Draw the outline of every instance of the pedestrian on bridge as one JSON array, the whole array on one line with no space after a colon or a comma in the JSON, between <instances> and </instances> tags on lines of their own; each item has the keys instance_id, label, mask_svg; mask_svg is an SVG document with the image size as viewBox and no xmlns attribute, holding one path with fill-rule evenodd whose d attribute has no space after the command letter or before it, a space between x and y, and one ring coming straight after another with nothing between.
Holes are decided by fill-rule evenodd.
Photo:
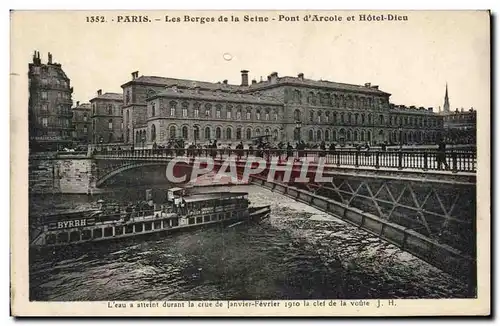
<instances>
[{"instance_id":1,"label":"pedestrian on bridge","mask_svg":"<svg viewBox=\"0 0 500 326\"><path fill-rule=\"evenodd\" d=\"M438 166L438 169L441 169L441 165L444 165L445 169L448 170L449 170L449 166L447 162L446 161L446 144L443 139L441 139L438 146L438 152L436 158Z\"/></svg>"}]
</instances>

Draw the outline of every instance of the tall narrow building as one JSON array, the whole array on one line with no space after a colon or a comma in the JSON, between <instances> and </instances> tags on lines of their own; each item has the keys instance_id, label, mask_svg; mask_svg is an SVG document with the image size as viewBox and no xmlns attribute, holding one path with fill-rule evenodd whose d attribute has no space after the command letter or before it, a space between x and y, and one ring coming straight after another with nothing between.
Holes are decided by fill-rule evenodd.
<instances>
[{"instance_id":1,"label":"tall narrow building","mask_svg":"<svg viewBox=\"0 0 500 326\"><path fill-rule=\"evenodd\" d=\"M70 85L70 80L63 70L61 64L52 62L52 55L48 53L48 61L46 65L41 62L39 51L34 51L33 60L29 65L29 70L28 74L29 80L29 129L30 151L48 151L61 149L72 145L72 97L73 89Z\"/></svg>"},{"instance_id":2,"label":"tall narrow building","mask_svg":"<svg viewBox=\"0 0 500 326\"><path fill-rule=\"evenodd\" d=\"M446 82L445 96L444 101L444 105L443 107L444 113L449 113L450 111L450 107L448 93L448 89L447 84Z\"/></svg>"}]
</instances>

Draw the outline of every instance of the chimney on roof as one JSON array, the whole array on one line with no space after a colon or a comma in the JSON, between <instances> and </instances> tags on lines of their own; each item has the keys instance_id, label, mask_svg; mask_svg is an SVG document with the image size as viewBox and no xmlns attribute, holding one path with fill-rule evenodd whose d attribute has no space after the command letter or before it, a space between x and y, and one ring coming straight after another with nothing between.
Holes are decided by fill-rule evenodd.
<instances>
[{"instance_id":1,"label":"chimney on roof","mask_svg":"<svg viewBox=\"0 0 500 326\"><path fill-rule=\"evenodd\" d=\"M428 111L433 112L433 107L429 107L428 110Z\"/></svg>"},{"instance_id":2,"label":"chimney on roof","mask_svg":"<svg viewBox=\"0 0 500 326\"><path fill-rule=\"evenodd\" d=\"M248 72L250 71L246 70L241 70L241 86L248 86Z\"/></svg>"},{"instance_id":3,"label":"chimney on roof","mask_svg":"<svg viewBox=\"0 0 500 326\"><path fill-rule=\"evenodd\" d=\"M254 79L252 79L252 85L257 83L258 82Z\"/></svg>"},{"instance_id":4,"label":"chimney on roof","mask_svg":"<svg viewBox=\"0 0 500 326\"><path fill-rule=\"evenodd\" d=\"M200 92L200 86L195 86L194 89L195 93L199 94Z\"/></svg>"},{"instance_id":5,"label":"chimney on roof","mask_svg":"<svg viewBox=\"0 0 500 326\"><path fill-rule=\"evenodd\" d=\"M48 64L52 64L52 55L49 51L48 56Z\"/></svg>"},{"instance_id":6,"label":"chimney on roof","mask_svg":"<svg viewBox=\"0 0 500 326\"><path fill-rule=\"evenodd\" d=\"M270 82L271 81L271 77L269 74L267 77L267 81Z\"/></svg>"},{"instance_id":7,"label":"chimney on roof","mask_svg":"<svg viewBox=\"0 0 500 326\"><path fill-rule=\"evenodd\" d=\"M298 75L298 79L303 80L304 80L304 74L303 73L299 73Z\"/></svg>"},{"instance_id":8,"label":"chimney on roof","mask_svg":"<svg viewBox=\"0 0 500 326\"><path fill-rule=\"evenodd\" d=\"M368 82L363 85L366 87L370 87L371 85L372 84Z\"/></svg>"},{"instance_id":9,"label":"chimney on roof","mask_svg":"<svg viewBox=\"0 0 500 326\"><path fill-rule=\"evenodd\" d=\"M76 107L78 107L80 103L79 101L76 101Z\"/></svg>"},{"instance_id":10,"label":"chimney on roof","mask_svg":"<svg viewBox=\"0 0 500 326\"><path fill-rule=\"evenodd\" d=\"M223 84L227 85L228 84L228 80L226 78L224 81L223 79Z\"/></svg>"},{"instance_id":11,"label":"chimney on roof","mask_svg":"<svg viewBox=\"0 0 500 326\"><path fill-rule=\"evenodd\" d=\"M102 94L102 90L100 89L98 90L97 91L97 96L101 96Z\"/></svg>"},{"instance_id":12,"label":"chimney on roof","mask_svg":"<svg viewBox=\"0 0 500 326\"><path fill-rule=\"evenodd\" d=\"M138 73L140 72L137 71L135 71L131 73L132 77L132 80L136 80L134 79L138 78Z\"/></svg>"},{"instance_id":13,"label":"chimney on roof","mask_svg":"<svg viewBox=\"0 0 500 326\"><path fill-rule=\"evenodd\" d=\"M377 90L379 89L379 86L378 85L374 85L370 87Z\"/></svg>"},{"instance_id":14,"label":"chimney on roof","mask_svg":"<svg viewBox=\"0 0 500 326\"><path fill-rule=\"evenodd\" d=\"M272 72L270 76L272 78L270 79L271 83L273 83L277 82L278 77L278 73L276 72Z\"/></svg>"}]
</instances>

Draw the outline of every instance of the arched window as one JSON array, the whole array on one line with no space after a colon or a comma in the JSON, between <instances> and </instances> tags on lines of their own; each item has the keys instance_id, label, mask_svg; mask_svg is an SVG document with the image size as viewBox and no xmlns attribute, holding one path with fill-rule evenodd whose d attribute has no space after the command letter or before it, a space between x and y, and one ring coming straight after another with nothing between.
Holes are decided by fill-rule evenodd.
<instances>
[{"instance_id":1,"label":"arched window","mask_svg":"<svg viewBox=\"0 0 500 326\"><path fill-rule=\"evenodd\" d=\"M108 121L108 129L111 130L113 129L113 121L114 120L110 119Z\"/></svg>"},{"instance_id":2,"label":"arched window","mask_svg":"<svg viewBox=\"0 0 500 326\"><path fill-rule=\"evenodd\" d=\"M278 119L278 113L275 111L273 111L273 118L276 122Z\"/></svg>"},{"instance_id":3,"label":"arched window","mask_svg":"<svg viewBox=\"0 0 500 326\"><path fill-rule=\"evenodd\" d=\"M252 135L251 130L249 127L246 131L246 139L251 139L252 136L250 135Z\"/></svg>"},{"instance_id":4,"label":"arched window","mask_svg":"<svg viewBox=\"0 0 500 326\"><path fill-rule=\"evenodd\" d=\"M371 133L371 131L367 131L367 141L370 142L371 142L372 138Z\"/></svg>"},{"instance_id":5,"label":"arched window","mask_svg":"<svg viewBox=\"0 0 500 326\"><path fill-rule=\"evenodd\" d=\"M298 128L295 128L294 131L294 139L295 141L299 141L300 139L300 133Z\"/></svg>"},{"instance_id":6,"label":"arched window","mask_svg":"<svg viewBox=\"0 0 500 326\"><path fill-rule=\"evenodd\" d=\"M228 119L232 119L232 106L227 106L226 118Z\"/></svg>"},{"instance_id":7,"label":"arched window","mask_svg":"<svg viewBox=\"0 0 500 326\"><path fill-rule=\"evenodd\" d=\"M273 137L275 141L278 140L279 134L277 129L274 129L273 132Z\"/></svg>"},{"instance_id":8,"label":"arched window","mask_svg":"<svg viewBox=\"0 0 500 326\"><path fill-rule=\"evenodd\" d=\"M194 103L193 108L193 112L194 118L199 118L199 108L200 104L198 103Z\"/></svg>"},{"instance_id":9,"label":"arched window","mask_svg":"<svg viewBox=\"0 0 500 326\"><path fill-rule=\"evenodd\" d=\"M294 117L295 121L300 121L301 119L301 114L299 109L296 109L294 112Z\"/></svg>"},{"instance_id":10,"label":"arched window","mask_svg":"<svg viewBox=\"0 0 500 326\"><path fill-rule=\"evenodd\" d=\"M200 130L199 126L194 126L193 130L193 134L194 138L195 141L200 139Z\"/></svg>"},{"instance_id":11,"label":"arched window","mask_svg":"<svg viewBox=\"0 0 500 326\"><path fill-rule=\"evenodd\" d=\"M176 107L177 103L174 101L172 101L168 104L170 104L170 116L176 116Z\"/></svg>"},{"instance_id":12,"label":"arched window","mask_svg":"<svg viewBox=\"0 0 500 326\"><path fill-rule=\"evenodd\" d=\"M381 115L379 115L379 122L382 126L384 123L384 117L381 113Z\"/></svg>"},{"instance_id":13,"label":"arched window","mask_svg":"<svg viewBox=\"0 0 500 326\"><path fill-rule=\"evenodd\" d=\"M266 128L264 132L265 135L270 135L270 129Z\"/></svg>"},{"instance_id":14,"label":"arched window","mask_svg":"<svg viewBox=\"0 0 500 326\"><path fill-rule=\"evenodd\" d=\"M239 120L241 120L242 114L241 108L239 107L238 106L237 111L236 118Z\"/></svg>"},{"instance_id":15,"label":"arched window","mask_svg":"<svg viewBox=\"0 0 500 326\"><path fill-rule=\"evenodd\" d=\"M321 123L322 113L320 112L318 112L317 117L317 122L320 123Z\"/></svg>"},{"instance_id":16,"label":"arched window","mask_svg":"<svg viewBox=\"0 0 500 326\"><path fill-rule=\"evenodd\" d=\"M153 101L151 105L152 113L153 118L156 114L155 105L155 104Z\"/></svg>"},{"instance_id":17,"label":"arched window","mask_svg":"<svg viewBox=\"0 0 500 326\"><path fill-rule=\"evenodd\" d=\"M365 115L363 112L361 115L361 123L364 124L365 122Z\"/></svg>"},{"instance_id":18,"label":"arched window","mask_svg":"<svg viewBox=\"0 0 500 326\"><path fill-rule=\"evenodd\" d=\"M310 113L310 120L309 118L310 122L314 122L314 111L311 110Z\"/></svg>"},{"instance_id":19,"label":"arched window","mask_svg":"<svg viewBox=\"0 0 500 326\"><path fill-rule=\"evenodd\" d=\"M251 120L251 107L250 107L248 108L247 109L246 114L246 118L247 120Z\"/></svg>"},{"instance_id":20,"label":"arched window","mask_svg":"<svg viewBox=\"0 0 500 326\"><path fill-rule=\"evenodd\" d=\"M341 123L345 123L345 114L343 112L340 114L341 122Z\"/></svg>"},{"instance_id":21,"label":"arched window","mask_svg":"<svg viewBox=\"0 0 500 326\"><path fill-rule=\"evenodd\" d=\"M351 124L352 122L352 113L348 113L348 123Z\"/></svg>"},{"instance_id":22,"label":"arched window","mask_svg":"<svg viewBox=\"0 0 500 326\"><path fill-rule=\"evenodd\" d=\"M232 138L232 130L229 126L226 130L226 138L227 140L231 140Z\"/></svg>"},{"instance_id":23,"label":"arched window","mask_svg":"<svg viewBox=\"0 0 500 326\"><path fill-rule=\"evenodd\" d=\"M325 130L325 141L330 141L330 134L329 130Z\"/></svg>"},{"instance_id":24,"label":"arched window","mask_svg":"<svg viewBox=\"0 0 500 326\"><path fill-rule=\"evenodd\" d=\"M156 141L156 128L154 124L152 124L151 127L151 141L154 142Z\"/></svg>"},{"instance_id":25,"label":"arched window","mask_svg":"<svg viewBox=\"0 0 500 326\"><path fill-rule=\"evenodd\" d=\"M236 138L237 140L241 140L242 139L242 135L241 132L242 134L241 128L237 128L236 131Z\"/></svg>"},{"instance_id":26,"label":"arched window","mask_svg":"<svg viewBox=\"0 0 500 326\"><path fill-rule=\"evenodd\" d=\"M261 119L261 115L260 110L257 110L256 113L256 120L260 120Z\"/></svg>"},{"instance_id":27,"label":"arched window","mask_svg":"<svg viewBox=\"0 0 500 326\"><path fill-rule=\"evenodd\" d=\"M359 114L357 113L355 113L355 124L358 124L359 122Z\"/></svg>"},{"instance_id":28,"label":"arched window","mask_svg":"<svg viewBox=\"0 0 500 326\"><path fill-rule=\"evenodd\" d=\"M207 103L205 106L205 116L207 117L211 117L211 111L212 107L210 103Z\"/></svg>"},{"instance_id":29,"label":"arched window","mask_svg":"<svg viewBox=\"0 0 500 326\"><path fill-rule=\"evenodd\" d=\"M176 138L176 126L171 126L169 132L169 137L172 138Z\"/></svg>"},{"instance_id":30,"label":"arched window","mask_svg":"<svg viewBox=\"0 0 500 326\"><path fill-rule=\"evenodd\" d=\"M221 118L221 107L222 106L218 105L216 107L216 118L219 119Z\"/></svg>"},{"instance_id":31,"label":"arched window","mask_svg":"<svg viewBox=\"0 0 500 326\"><path fill-rule=\"evenodd\" d=\"M346 137L348 141L351 141L351 132L349 129L347 132L347 137Z\"/></svg>"},{"instance_id":32,"label":"arched window","mask_svg":"<svg viewBox=\"0 0 500 326\"><path fill-rule=\"evenodd\" d=\"M361 141L365 141L365 133L363 129L360 134Z\"/></svg>"},{"instance_id":33,"label":"arched window","mask_svg":"<svg viewBox=\"0 0 500 326\"><path fill-rule=\"evenodd\" d=\"M113 115L113 109L112 105L108 105L108 115Z\"/></svg>"},{"instance_id":34,"label":"arched window","mask_svg":"<svg viewBox=\"0 0 500 326\"><path fill-rule=\"evenodd\" d=\"M218 127L216 129L216 139L221 139L221 129L222 128Z\"/></svg>"},{"instance_id":35,"label":"arched window","mask_svg":"<svg viewBox=\"0 0 500 326\"><path fill-rule=\"evenodd\" d=\"M327 112L325 114L325 122L327 123L331 122L329 121L330 119L330 114L331 113Z\"/></svg>"},{"instance_id":36,"label":"arched window","mask_svg":"<svg viewBox=\"0 0 500 326\"><path fill-rule=\"evenodd\" d=\"M184 139L188 139L188 128L187 126L183 126L182 129L182 138Z\"/></svg>"},{"instance_id":37,"label":"arched window","mask_svg":"<svg viewBox=\"0 0 500 326\"><path fill-rule=\"evenodd\" d=\"M368 124L370 124L371 126L372 122L372 118L371 114L368 114Z\"/></svg>"},{"instance_id":38,"label":"arched window","mask_svg":"<svg viewBox=\"0 0 500 326\"><path fill-rule=\"evenodd\" d=\"M353 134L354 136L354 141L358 141L358 132L355 130Z\"/></svg>"},{"instance_id":39,"label":"arched window","mask_svg":"<svg viewBox=\"0 0 500 326\"><path fill-rule=\"evenodd\" d=\"M261 132L259 128L258 127L255 131L255 135L258 136L260 136Z\"/></svg>"},{"instance_id":40,"label":"arched window","mask_svg":"<svg viewBox=\"0 0 500 326\"><path fill-rule=\"evenodd\" d=\"M135 136L135 143L139 143L139 133L140 132L136 131Z\"/></svg>"},{"instance_id":41,"label":"arched window","mask_svg":"<svg viewBox=\"0 0 500 326\"><path fill-rule=\"evenodd\" d=\"M314 134L313 130L309 130L308 135L308 140L310 141L314 141Z\"/></svg>"},{"instance_id":42,"label":"arched window","mask_svg":"<svg viewBox=\"0 0 500 326\"><path fill-rule=\"evenodd\" d=\"M204 131L205 140L210 140L211 138L211 132L210 127L206 126L208 127L205 127L205 133Z\"/></svg>"},{"instance_id":43,"label":"arched window","mask_svg":"<svg viewBox=\"0 0 500 326\"><path fill-rule=\"evenodd\" d=\"M316 139L317 141L321 141L322 139L322 134L321 130L317 130L316 135Z\"/></svg>"},{"instance_id":44,"label":"arched window","mask_svg":"<svg viewBox=\"0 0 500 326\"><path fill-rule=\"evenodd\" d=\"M265 120L268 121L270 120L270 115L269 110L266 110L265 115Z\"/></svg>"}]
</instances>

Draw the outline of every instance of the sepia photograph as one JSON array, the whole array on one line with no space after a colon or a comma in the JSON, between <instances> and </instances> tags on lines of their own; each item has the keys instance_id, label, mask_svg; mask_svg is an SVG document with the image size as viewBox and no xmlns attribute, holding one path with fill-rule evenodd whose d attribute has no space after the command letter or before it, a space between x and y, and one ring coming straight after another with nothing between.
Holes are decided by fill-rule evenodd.
<instances>
[{"instance_id":1,"label":"sepia photograph","mask_svg":"<svg viewBox=\"0 0 500 326\"><path fill-rule=\"evenodd\" d=\"M490 304L490 11L44 11L12 10L11 15L11 263L11 314L19 316L41 315L52 316L148 315L209 316L489 315Z\"/></svg>"}]
</instances>

